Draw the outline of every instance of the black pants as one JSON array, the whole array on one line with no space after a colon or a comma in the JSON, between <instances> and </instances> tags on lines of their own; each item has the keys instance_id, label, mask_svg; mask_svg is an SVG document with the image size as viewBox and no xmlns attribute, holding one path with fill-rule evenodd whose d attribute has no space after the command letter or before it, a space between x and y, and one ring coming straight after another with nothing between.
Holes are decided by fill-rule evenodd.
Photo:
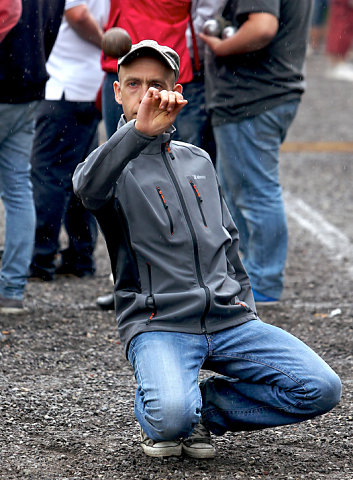
<instances>
[{"instance_id":1,"label":"black pants","mask_svg":"<svg viewBox=\"0 0 353 480\"><path fill-rule=\"evenodd\" d=\"M77 164L83 161L98 144L97 128L99 120L99 114L93 102L70 102L63 99L57 101L42 101L38 113L31 161L32 165L32 179L37 221L34 251L32 261L32 268L52 275L55 270L54 258L59 248L59 232L63 221L69 238L69 248L64 252L66 261L70 261L73 267L77 270L95 272L93 253L97 237L97 228L95 220L91 213L87 211L73 193L72 184L72 176Z\"/></svg>"}]
</instances>

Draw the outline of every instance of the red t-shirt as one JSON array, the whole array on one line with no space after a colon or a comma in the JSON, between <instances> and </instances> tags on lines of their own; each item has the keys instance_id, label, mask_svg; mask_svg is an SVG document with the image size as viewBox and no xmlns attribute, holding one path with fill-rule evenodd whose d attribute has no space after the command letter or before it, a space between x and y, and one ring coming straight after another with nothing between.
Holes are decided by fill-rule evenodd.
<instances>
[{"instance_id":1,"label":"red t-shirt","mask_svg":"<svg viewBox=\"0 0 353 480\"><path fill-rule=\"evenodd\" d=\"M1 0L0 9L0 43L4 39L7 34L18 22L21 15L22 9L22 4L21 0Z\"/></svg>"},{"instance_id":2,"label":"red t-shirt","mask_svg":"<svg viewBox=\"0 0 353 480\"><path fill-rule=\"evenodd\" d=\"M116 27L124 28L129 34L134 44L146 39L156 40L160 45L166 45L175 50L178 54L180 58L180 64L179 83L186 83L192 80L193 76L192 65L189 51L187 47L185 34L190 16L191 6L191 0L135 0L132 2L123 2L123 0L111 0L111 4L109 18L105 30ZM101 62L102 69L107 72L117 72L117 59L106 56L102 51Z\"/></svg>"}]
</instances>

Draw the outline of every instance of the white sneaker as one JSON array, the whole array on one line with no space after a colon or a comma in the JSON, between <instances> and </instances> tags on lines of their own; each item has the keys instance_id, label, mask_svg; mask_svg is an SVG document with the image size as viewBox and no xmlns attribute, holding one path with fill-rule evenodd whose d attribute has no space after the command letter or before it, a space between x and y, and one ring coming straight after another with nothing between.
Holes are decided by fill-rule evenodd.
<instances>
[{"instance_id":1,"label":"white sneaker","mask_svg":"<svg viewBox=\"0 0 353 480\"><path fill-rule=\"evenodd\" d=\"M177 440L173 441L155 441L148 437L146 433L141 429L141 446L145 454L149 456L155 457L159 457L180 456L182 452L182 447L181 442Z\"/></svg>"},{"instance_id":2,"label":"white sneaker","mask_svg":"<svg viewBox=\"0 0 353 480\"><path fill-rule=\"evenodd\" d=\"M194 429L191 435L187 439L183 440L182 445L183 452L187 455L194 458L205 459L210 458L214 458L216 452L214 447L211 441L211 436L209 431L205 427L202 423L199 423Z\"/></svg>"},{"instance_id":3,"label":"white sneaker","mask_svg":"<svg viewBox=\"0 0 353 480\"><path fill-rule=\"evenodd\" d=\"M326 77L332 79L340 80L351 81L353 82L353 64L352 64L345 62L341 62L336 65L328 70L326 73Z\"/></svg>"}]
</instances>

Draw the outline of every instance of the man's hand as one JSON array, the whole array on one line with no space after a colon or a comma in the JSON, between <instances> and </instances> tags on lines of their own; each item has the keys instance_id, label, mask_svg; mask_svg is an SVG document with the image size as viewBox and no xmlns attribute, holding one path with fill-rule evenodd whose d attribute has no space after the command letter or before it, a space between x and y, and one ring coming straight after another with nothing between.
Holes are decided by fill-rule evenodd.
<instances>
[{"instance_id":1,"label":"man's hand","mask_svg":"<svg viewBox=\"0 0 353 480\"><path fill-rule=\"evenodd\" d=\"M200 39L204 41L215 55L220 57L243 54L254 52L266 47L270 43L277 33L279 25L278 19L273 14L260 12L258 13L250 13L247 19L231 37L224 39L207 35L203 33L199 34Z\"/></svg>"},{"instance_id":2,"label":"man's hand","mask_svg":"<svg viewBox=\"0 0 353 480\"><path fill-rule=\"evenodd\" d=\"M200 31L199 36L208 46L214 53L216 52L217 48L222 42L223 41L219 38L214 36L207 35L201 32Z\"/></svg>"},{"instance_id":3,"label":"man's hand","mask_svg":"<svg viewBox=\"0 0 353 480\"><path fill-rule=\"evenodd\" d=\"M173 123L176 117L181 110L188 102L183 98L182 94L175 91L170 91L164 90L160 91L154 87L150 87L143 98L138 110L136 119L135 128L144 134L151 136L157 136L167 130Z\"/></svg>"}]
</instances>

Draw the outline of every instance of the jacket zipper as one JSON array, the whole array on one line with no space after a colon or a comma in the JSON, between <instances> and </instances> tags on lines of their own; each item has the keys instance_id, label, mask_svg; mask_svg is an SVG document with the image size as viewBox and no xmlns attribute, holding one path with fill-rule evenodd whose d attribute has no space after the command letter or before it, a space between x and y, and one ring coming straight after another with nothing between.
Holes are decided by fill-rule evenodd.
<instances>
[{"instance_id":1,"label":"jacket zipper","mask_svg":"<svg viewBox=\"0 0 353 480\"><path fill-rule=\"evenodd\" d=\"M152 320L155 316L157 312L156 311L156 307L154 298L153 294L152 283L152 276L151 267L150 263L147 263L148 278L149 284L149 295L146 300L146 304L150 309L150 303L152 303L152 312L150 316L146 322L146 325L149 325ZM152 302L148 302L149 299Z\"/></svg>"},{"instance_id":2,"label":"jacket zipper","mask_svg":"<svg viewBox=\"0 0 353 480\"><path fill-rule=\"evenodd\" d=\"M170 227L170 232L172 236L174 233L174 227L172 217L168 206L166 202L160 187L157 186L156 189L162 202L163 206L165 210L169 221Z\"/></svg>"},{"instance_id":3,"label":"jacket zipper","mask_svg":"<svg viewBox=\"0 0 353 480\"><path fill-rule=\"evenodd\" d=\"M198 205L201 216L205 227L208 227L204 213L202 207L202 203L203 201L201 196L195 184L192 180L190 180L190 184L194 192Z\"/></svg>"},{"instance_id":4,"label":"jacket zipper","mask_svg":"<svg viewBox=\"0 0 353 480\"><path fill-rule=\"evenodd\" d=\"M202 332L206 332L205 319L207 315L210 308L210 293L209 289L205 284L202 277L198 247L197 239L195 231L181 190L176 177L168 161L166 153L166 148L171 154L170 149L168 144L162 144L162 157L168 172L171 178L177 192L182 208L192 239L194 256L197 276L200 286L204 289L206 297L206 303L204 311L200 320L201 324L201 328Z\"/></svg>"}]
</instances>

